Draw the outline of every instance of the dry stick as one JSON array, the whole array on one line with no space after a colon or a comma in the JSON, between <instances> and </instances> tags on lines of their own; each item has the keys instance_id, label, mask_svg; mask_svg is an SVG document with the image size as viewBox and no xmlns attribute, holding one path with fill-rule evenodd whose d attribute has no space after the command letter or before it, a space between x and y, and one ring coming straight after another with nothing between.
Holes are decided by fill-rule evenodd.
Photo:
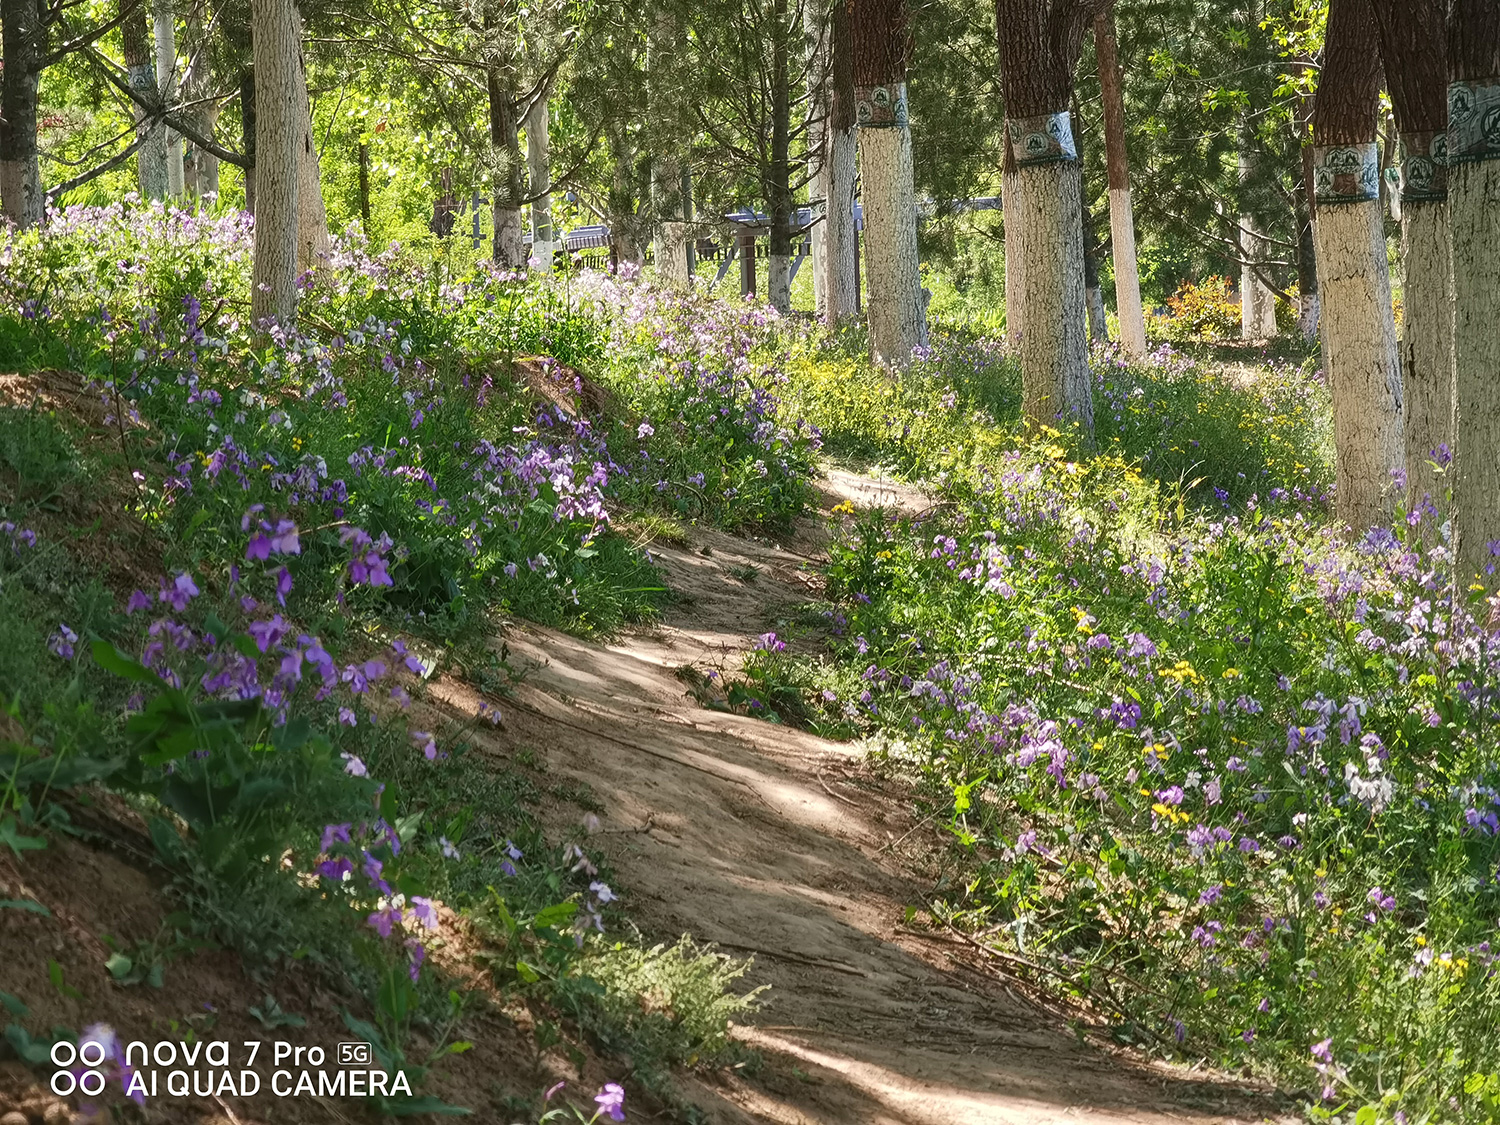
<instances>
[{"instance_id":1,"label":"dry stick","mask_svg":"<svg viewBox=\"0 0 1500 1125\"><path fill-rule=\"evenodd\" d=\"M816 773L817 779L825 791L832 797L855 808L859 808L857 802L842 796L833 791L824 780L820 769Z\"/></svg>"}]
</instances>

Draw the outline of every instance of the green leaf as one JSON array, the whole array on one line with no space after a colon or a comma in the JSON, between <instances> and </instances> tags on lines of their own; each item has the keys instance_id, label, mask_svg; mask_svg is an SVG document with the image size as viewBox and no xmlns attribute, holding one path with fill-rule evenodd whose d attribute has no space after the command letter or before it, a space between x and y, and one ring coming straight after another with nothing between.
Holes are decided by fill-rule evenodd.
<instances>
[{"instance_id":1,"label":"green leaf","mask_svg":"<svg viewBox=\"0 0 1500 1125\"><path fill-rule=\"evenodd\" d=\"M536 914L532 922L532 928L537 929L563 926L570 922L578 910L577 902L563 902L543 909Z\"/></svg>"},{"instance_id":2,"label":"green leaf","mask_svg":"<svg viewBox=\"0 0 1500 1125\"><path fill-rule=\"evenodd\" d=\"M81 991L65 982L63 968L57 960L48 960L48 972L49 978L54 988L59 994L71 999L80 1000L84 998Z\"/></svg>"},{"instance_id":3,"label":"green leaf","mask_svg":"<svg viewBox=\"0 0 1500 1125\"><path fill-rule=\"evenodd\" d=\"M128 656L107 641L101 639L93 642L91 646L91 652L95 661L107 671L130 680L167 687L166 683L152 671Z\"/></svg>"},{"instance_id":4,"label":"green leaf","mask_svg":"<svg viewBox=\"0 0 1500 1125\"><path fill-rule=\"evenodd\" d=\"M538 973L533 969L524 961L518 960L515 965L516 971L519 978L526 983L535 983L541 979Z\"/></svg>"},{"instance_id":5,"label":"green leaf","mask_svg":"<svg viewBox=\"0 0 1500 1125\"><path fill-rule=\"evenodd\" d=\"M0 899L0 909L16 909L31 912L47 917L51 916L50 910L44 905L39 902L28 899L15 900L9 899Z\"/></svg>"},{"instance_id":6,"label":"green leaf","mask_svg":"<svg viewBox=\"0 0 1500 1125\"><path fill-rule=\"evenodd\" d=\"M0 1006L12 1015L18 1017L24 1017L29 1014L29 1009L19 998L9 993L0 991Z\"/></svg>"},{"instance_id":7,"label":"green leaf","mask_svg":"<svg viewBox=\"0 0 1500 1125\"><path fill-rule=\"evenodd\" d=\"M0 822L0 842L8 846L18 857L25 851L40 850L48 846L45 838L20 834L17 828L16 817L10 816Z\"/></svg>"},{"instance_id":8,"label":"green leaf","mask_svg":"<svg viewBox=\"0 0 1500 1125\"><path fill-rule=\"evenodd\" d=\"M121 952L114 952L106 962L106 968L116 981L122 981L129 976L134 966L133 960Z\"/></svg>"}]
</instances>

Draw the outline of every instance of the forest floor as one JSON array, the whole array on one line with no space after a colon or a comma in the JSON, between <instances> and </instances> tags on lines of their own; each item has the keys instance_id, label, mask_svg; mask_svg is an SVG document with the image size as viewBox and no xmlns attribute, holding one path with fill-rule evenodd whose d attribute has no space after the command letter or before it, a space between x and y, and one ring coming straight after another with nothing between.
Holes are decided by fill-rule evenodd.
<instances>
[{"instance_id":1,"label":"forest floor","mask_svg":"<svg viewBox=\"0 0 1500 1125\"><path fill-rule=\"evenodd\" d=\"M522 681L490 746L495 755L530 750L553 772L589 786L604 807L596 841L611 863L633 921L652 939L670 940L684 933L756 959L748 981L771 986L755 1019L734 1029L738 1039L761 1054L761 1066L689 1081L684 1093L715 1121L901 1123L1255 1121L1278 1119L1288 1106L1266 1090L1200 1070L1154 1064L1094 1040L1069 1013L1025 995L974 946L955 934L904 927L905 907L922 904L940 864L941 830L916 819L905 783L872 769L854 747L712 706L710 672L728 673L761 632L785 627L820 583L818 562L832 507L842 501L919 509L926 501L909 488L831 469L823 482L822 511L778 543L693 528L687 543L652 550L677 598L658 623L599 645L531 626L516 626L497 639ZM450 706L478 705L460 686L449 685Z\"/></svg>"}]
</instances>

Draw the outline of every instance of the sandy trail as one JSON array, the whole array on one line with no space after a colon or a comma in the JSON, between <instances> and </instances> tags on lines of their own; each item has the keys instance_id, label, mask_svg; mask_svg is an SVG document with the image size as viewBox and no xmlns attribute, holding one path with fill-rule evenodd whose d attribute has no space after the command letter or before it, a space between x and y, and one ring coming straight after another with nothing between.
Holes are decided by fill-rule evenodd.
<instances>
[{"instance_id":1,"label":"sandy trail","mask_svg":"<svg viewBox=\"0 0 1500 1125\"><path fill-rule=\"evenodd\" d=\"M1079 1039L1060 1017L1024 1000L962 943L939 935L924 937L899 927L906 904L921 905L928 890L892 854L888 844L912 826L909 801L882 789L851 748L790 728L699 706L675 672L681 665L726 665L779 617L809 599L817 581L813 560L773 544L697 531L689 548L656 551L673 588L684 596L660 624L602 647L544 629L520 626L504 635L512 665L527 671L508 713L503 742L534 749L552 772L585 780L607 807L596 843L608 854L637 925L664 940L682 933L757 957L752 980L773 985L762 1012L735 1033L764 1054L765 1066L689 1083L688 1095L719 1122L850 1122L909 1125L1033 1122L1249 1122L1269 1117L1272 1104L1256 1091L1206 1075L1150 1065ZM918 500L846 475L825 482L838 499L914 506ZM759 569L753 583L734 576L750 565ZM815 552L816 531L794 545Z\"/></svg>"}]
</instances>

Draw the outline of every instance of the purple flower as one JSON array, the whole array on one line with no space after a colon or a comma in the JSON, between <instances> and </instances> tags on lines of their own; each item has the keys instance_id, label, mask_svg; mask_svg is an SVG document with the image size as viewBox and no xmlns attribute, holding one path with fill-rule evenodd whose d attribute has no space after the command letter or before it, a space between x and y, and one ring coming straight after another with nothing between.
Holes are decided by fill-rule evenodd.
<instances>
[{"instance_id":1,"label":"purple flower","mask_svg":"<svg viewBox=\"0 0 1500 1125\"><path fill-rule=\"evenodd\" d=\"M75 653L75 646L79 639L78 635L65 624L60 623L58 629L48 641L48 648L55 655L66 660L71 660Z\"/></svg>"},{"instance_id":2,"label":"purple flower","mask_svg":"<svg viewBox=\"0 0 1500 1125\"><path fill-rule=\"evenodd\" d=\"M178 612L184 611L191 599L199 595L200 591L189 575L185 573L178 573L170 586L163 580L158 597L161 602L169 604Z\"/></svg>"},{"instance_id":3,"label":"purple flower","mask_svg":"<svg viewBox=\"0 0 1500 1125\"><path fill-rule=\"evenodd\" d=\"M607 1083L594 1099L599 1106L599 1111L618 1123L625 1120L624 1104L625 1092L621 1086L615 1083Z\"/></svg>"},{"instance_id":4,"label":"purple flower","mask_svg":"<svg viewBox=\"0 0 1500 1125\"><path fill-rule=\"evenodd\" d=\"M367 919L367 924L372 928L384 939L390 937L394 923L400 921L401 913L393 908L387 908L370 914Z\"/></svg>"},{"instance_id":5,"label":"purple flower","mask_svg":"<svg viewBox=\"0 0 1500 1125\"><path fill-rule=\"evenodd\" d=\"M414 983L418 980L421 967L425 959L426 949L422 943L413 937L405 942L409 957L409 966L408 971L410 979Z\"/></svg>"},{"instance_id":6,"label":"purple flower","mask_svg":"<svg viewBox=\"0 0 1500 1125\"><path fill-rule=\"evenodd\" d=\"M1311 1053L1314 1058L1326 1064L1332 1064L1333 1060L1331 1049L1331 1045L1332 1041L1330 1037L1312 1046Z\"/></svg>"},{"instance_id":7,"label":"purple flower","mask_svg":"<svg viewBox=\"0 0 1500 1125\"><path fill-rule=\"evenodd\" d=\"M148 610L151 605L151 600L143 591L137 589L132 591L127 601L126 610L127 616L141 610Z\"/></svg>"},{"instance_id":8,"label":"purple flower","mask_svg":"<svg viewBox=\"0 0 1500 1125\"><path fill-rule=\"evenodd\" d=\"M277 572L275 586L277 599L280 605L285 606L285 597L291 590L293 586L293 580L287 568L282 566Z\"/></svg>"},{"instance_id":9,"label":"purple flower","mask_svg":"<svg viewBox=\"0 0 1500 1125\"><path fill-rule=\"evenodd\" d=\"M368 777L367 768L360 758L347 752L342 752L341 757L345 763L345 773L357 777Z\"/></svg>"},{"instance_id":10,"label":"purple flower","mask_svg":"<svg viewBox=\"0 0 1500 1125\"><path fill-rule=\"evenodd\" d=\"M328 852L336 842L351 843L350 830L353 825L349 823L326 825L323 831L320 844L320 852Z\"/></svg>"},{"instance_id":11,"label":"purple flower","mask_svg":"<svg viewBox=\"0 0 1500 1125\"><path fill-rule=\"evenodd\" d=\"M316 869L322 877L337 882L341 882L353 872L353 866L350 860L344 856L333 859L321 861L316 865Z\"/></svg>"},{"instance_id":12,"label":"purple flower","mask_svg":"<svg viewBox=\"0 0 1500 1125\"><path fill-rule=\"evenodd\" d=\"M1125 639L1128 643L1128 655L1134 657L1151 657L1157 655L1157 647L1145 633L1132 633L1126 635Z\"/></svg>"},{"instance_id":13,"label":"purple flower","mask_svg":"<svg viewBox=\"0 0 1500 1125\"><path fill-rule=\"evenodd\" d=\"M431 899L419 896L413 896L411 900L413 917L427 929L434 930L438 928L439 922L435 907Z\"/></svg>"},{"instance_id":14,"label":"purple flower","mask_svg":"<svg viewBox=\"0 0 1500 1125\"><path fill-rule=\"evenodd\" d=\"M411 739L429 761L435 760L438 753L432 733L423 731L411 731Z\"/></svg>"},{"instance_id":15,"label":"purple flower","mask_svg":"<svg viewBox=\"0 0 1500 1125\"><path fill-rule=\"evenodd\" d=\"M757 640L756 649L773 653L785 652L787 647L784 641L780 640L775 632L769 632L759 636Z\"/></svg>"},{"instance_id":16,"label":"purple flower","mask_svg":"<svg viewBox=\"0 0 1500 1125\"><path fill-rule=\"evenodd\" d=\"M1210 905L1220 899L1223 893L1223 885L1213 885L1201 892L1199 899L1200 903L1204 905Z\"/></svg>"}]
</instances>

